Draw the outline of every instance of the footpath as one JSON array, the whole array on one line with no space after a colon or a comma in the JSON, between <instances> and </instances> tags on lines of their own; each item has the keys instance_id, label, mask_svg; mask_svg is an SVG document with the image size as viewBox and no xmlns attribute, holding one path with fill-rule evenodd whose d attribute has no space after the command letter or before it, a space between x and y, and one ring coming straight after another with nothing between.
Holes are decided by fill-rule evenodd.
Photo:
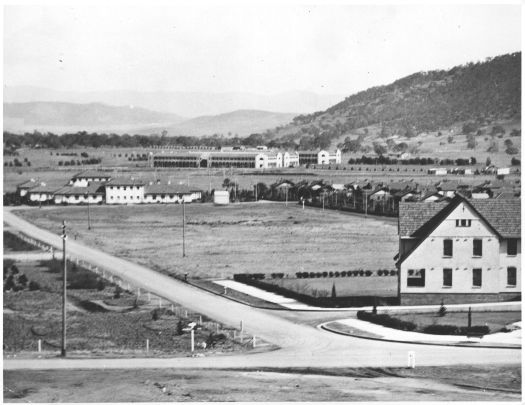
<instances>
[{"instance_id":1,"label":"footpath","mask_svg":"<svg viewBox=\"0 0 525 405\"><path fill-rule=\"evenodd\" d=\"M463 346L501 348L521 348L521 321L511 324L513 330L509 332L499 332L479 337L472 337L452 335L435 335L399 330L386 327L357 319L343 319L320 324L318 328L338 334L375 340L417 344Z\"/></svg>"}]
</instances>

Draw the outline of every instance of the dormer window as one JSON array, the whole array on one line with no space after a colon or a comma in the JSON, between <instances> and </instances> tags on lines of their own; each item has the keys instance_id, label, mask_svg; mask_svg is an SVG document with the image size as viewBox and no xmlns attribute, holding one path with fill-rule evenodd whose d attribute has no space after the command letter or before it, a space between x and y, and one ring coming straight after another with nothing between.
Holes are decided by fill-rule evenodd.
<instances>
[{"instance_id":1,"label":"dormer window","mask_svg":"<svg viewBox=\"0 0 525 405\"><path fill-rule=\"evenodd\" d=\"M471 227L471 220L469 219L456 219L456 227Z\"/></svg>"}]
</instances>

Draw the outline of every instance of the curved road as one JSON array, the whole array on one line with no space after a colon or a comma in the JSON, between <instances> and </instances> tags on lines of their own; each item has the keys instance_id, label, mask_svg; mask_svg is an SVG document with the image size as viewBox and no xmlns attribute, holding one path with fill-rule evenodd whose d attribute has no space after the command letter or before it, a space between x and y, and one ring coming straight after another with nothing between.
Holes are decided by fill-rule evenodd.
<instances>
[{"instance_id":1,"label":"curved road","mask_svg":"<svg viewBox=\"0 0 525 405\"><path fill-rule=\"evenodd\" d=\"M67 245L68 255L89 262L155 294L185 306L227 325L238 327L242 319L246 333L253 334L278 345L281 349L265 353L197 358L145 359L86 359L4 360L4 369L27 368L147 368L175 367L188 368L202 367L209 368L264 367L401 367L407 365L407 351L415 351L418 365L482 364L491 363L520 364L522 350L430 346L383 342L342 336L283 319L275 312L257 309L217 296L168 277L143 266L135 264L68 239ZM61 229L57 225L57 235L41 229L16 216L4 207L4 223L61 250L63 242L58 235Z\"/></svg>"}]
</instances>

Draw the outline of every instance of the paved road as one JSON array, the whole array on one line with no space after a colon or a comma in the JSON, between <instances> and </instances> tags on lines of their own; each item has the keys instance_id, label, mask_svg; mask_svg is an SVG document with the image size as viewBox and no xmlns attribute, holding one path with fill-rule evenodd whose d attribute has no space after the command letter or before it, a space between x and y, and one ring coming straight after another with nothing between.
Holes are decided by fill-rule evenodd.
<instances>
[{"instance_id":1,"label":"paved road","mask_svg":"<svg viewBox=\"0 0 525 405\"><path fill-rule=\"evenodd\" d=\"M238 326L242 319L246 331L280 346L281 350L256 354L198 358L154 359L102 359L4 360L4 369L25 368L130 368L195 367L218 368L245 367L348 367L371 366L407 366L407 351L415 351L418 365L509 363L520 363L522 350L443 347L381 342L337 335L281 318L278 312L255 309L196 288L141 266L94 249L72 240L68 240L68 251L72 256L89 262L102 268L111 269L112 273L169 300L174 301L227 325ZM57 235L41 229L12 214L9 209L4 208L4 222L10 226L60 249L63 242L58 235L60 228L57 223Z\"/></svg>"}]
</instances>

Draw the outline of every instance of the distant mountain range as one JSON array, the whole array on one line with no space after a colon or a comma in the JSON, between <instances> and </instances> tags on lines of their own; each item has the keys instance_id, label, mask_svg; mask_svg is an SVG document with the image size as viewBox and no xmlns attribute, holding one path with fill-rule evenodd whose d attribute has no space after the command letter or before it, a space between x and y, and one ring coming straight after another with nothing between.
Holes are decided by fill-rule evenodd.
<instances>
[{"instance_id":1,"label":"distant mountain range","mask_svg":"<svg viewBox=\"0 0 525 405\"><path fill-rule=\"evenodd\" d=\"M211 116L204 116L184 121L170 127L166 128L168 135L187 135L192 136L222 134L225 136L230 137L237 135L241 137L289 123L298 114L286 113L280 113L256 110L238 110L233 112Z\"/></svg>"},{"instance_id":2,"label":"distant mountain range","mask_svg":"<svg viewBox=\"0 0 525 405\"><path fill-rule=\"evenodd\" d=\"M292 91L271 95L264 95L240 92L218 93L194 92L147 92L119 90L88 92L58 91L45 88L25 86L4 86L4 103L20 103L40 101L74 103L78 104L99 103L116 106L133 106L151 110L170 113L188 118L192 118L206 115L216 115L238 110L257 110L287 113L294 112L306 114L325 109L343 99L344 95L323 95L310 92Z\"/></svg>"},{"instance_id":3,"label":"distant mountain range","mask_svg":"<svg viewBox=\"0 0 525 405\"><path fill-rule=\"evenodd\" d=\"M37 131L58 133L83 131L94 132L144 134L160 133L166 129L168 136L182 135L187 136L198 136L218 134L230 137L237 135L242 136L272 128L289 123L297 115L290 113L279 113L255 110L240 110L213 116L204 116L186 120L177 115L168 113L162 113L141 108L128 106L122 107L111 106L99 103L81 104L58 102L29 102L27 103L4 103L3 109L4 121L4 130L17 133Z\"/></svg>"}]
</instances>

